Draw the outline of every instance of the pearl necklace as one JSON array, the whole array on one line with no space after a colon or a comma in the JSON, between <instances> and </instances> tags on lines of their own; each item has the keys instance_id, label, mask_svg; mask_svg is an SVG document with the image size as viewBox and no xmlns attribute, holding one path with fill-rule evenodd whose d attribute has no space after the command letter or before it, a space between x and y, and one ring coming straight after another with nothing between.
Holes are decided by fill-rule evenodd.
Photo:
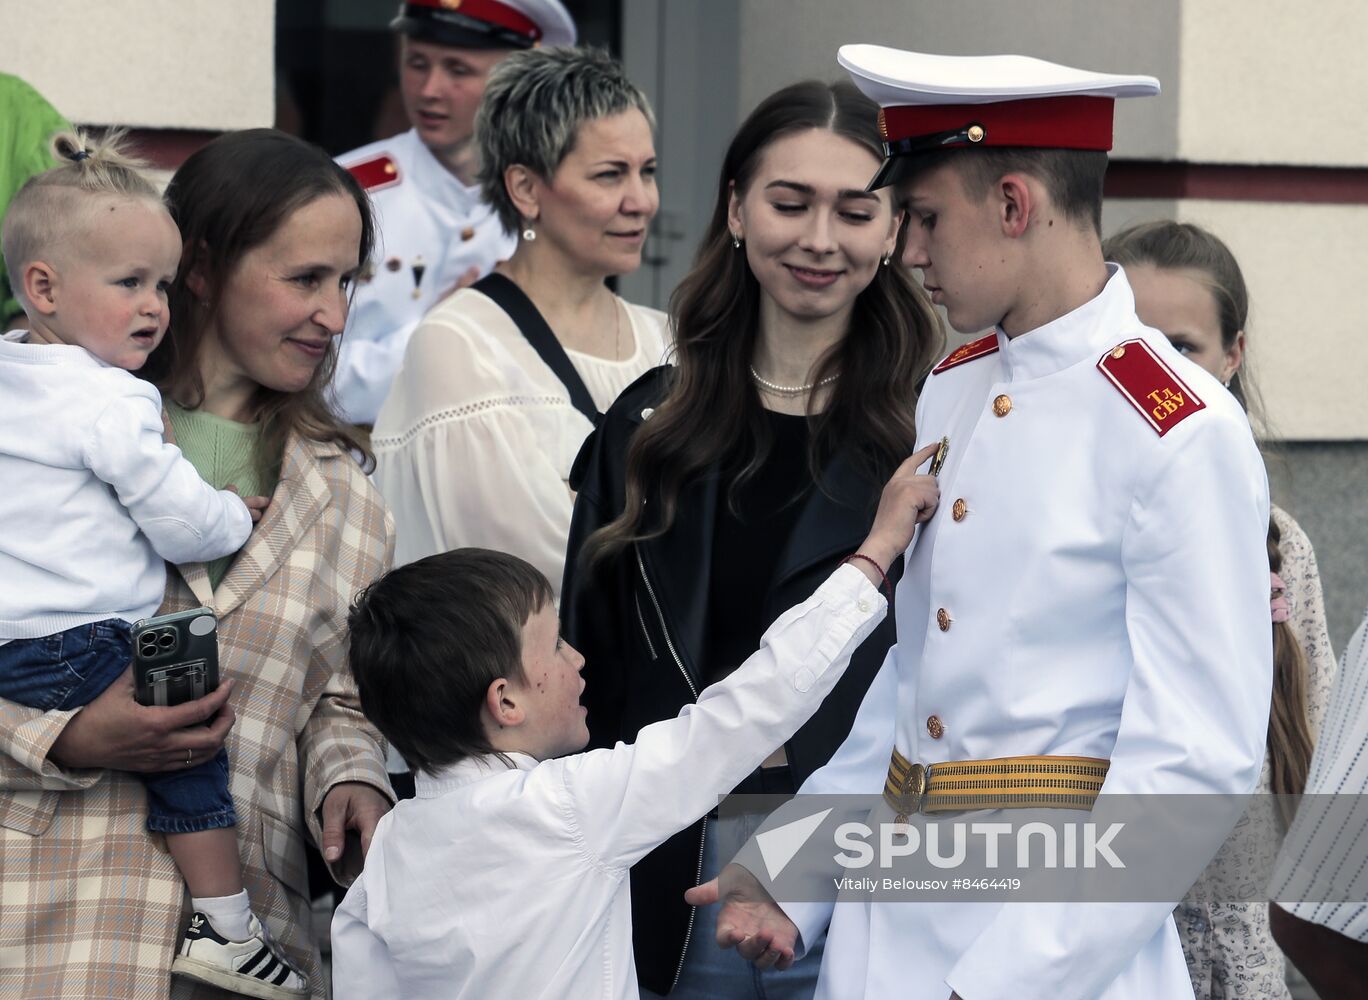
<instances>
[{"instance_id":1,"label":"pearl necklace","mask_svg":"<svg viewBox=\"0 0 1368 1000\"><path fill-rule=\"evenodd\" d=\"M835 382L839 376L838 374L831 375L816 382L798 386L785 386L768 381L760 376L753 365L749 365L749 371L753 382L763 390L775 395L787 397L796 397L809 392L815 388L829 385Z\"/></svg>"}]
</instances>

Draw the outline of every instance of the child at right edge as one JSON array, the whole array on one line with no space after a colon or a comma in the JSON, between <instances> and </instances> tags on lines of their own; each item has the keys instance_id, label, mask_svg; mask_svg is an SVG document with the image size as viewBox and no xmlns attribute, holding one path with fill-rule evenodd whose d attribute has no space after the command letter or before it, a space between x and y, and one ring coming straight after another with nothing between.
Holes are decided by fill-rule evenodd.
<instances>
[{"instance_id":1,"label":"child at right edge","mask_svg":"<svg viewBox=\"0 0 1368 1000\"><path fill-rule=\"evenodd\" d=\"M336 998L402 997L406 1000L524 1000L589 997L628 1000L639 997L633 958L629 867L661 842L694 822L808 719L843 674L852 653L886 614L884 569L909 545L917 524L933 516L940 496L934 478L914 471L936 451L934 444L909 458L885 486L869 537L806 601L780 616L742 667L707 689L677 717L642 728L636 743L581 753L588 740L580 654L561 640L549 582L516 556L464 548L407 564L374 583L358 598L350 617L351 661L364 711L415 771L417 798L401 802L376 828L364 868L333 919L332 950Z\"/></svg>"}]
</instances>

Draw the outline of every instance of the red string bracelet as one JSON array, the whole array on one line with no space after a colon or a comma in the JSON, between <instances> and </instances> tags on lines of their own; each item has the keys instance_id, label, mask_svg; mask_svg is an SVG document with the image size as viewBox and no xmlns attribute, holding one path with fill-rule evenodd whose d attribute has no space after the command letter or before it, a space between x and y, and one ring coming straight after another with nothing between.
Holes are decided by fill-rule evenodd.
<instances>
[{"instance_id":1,"label":"red string bracelet","mask_svg":"<svg viewBox=\"0 0 1368 1000\"><path fill-rule=\"evenodd\" d=\"M882 581L880 589L885 592L889 601L893 601L893 588L884 571L874 559L862 553L856 552L842 560L842 565L857 560L862 560L873 566L878 573Z\"/></svg>"}]
</instances>

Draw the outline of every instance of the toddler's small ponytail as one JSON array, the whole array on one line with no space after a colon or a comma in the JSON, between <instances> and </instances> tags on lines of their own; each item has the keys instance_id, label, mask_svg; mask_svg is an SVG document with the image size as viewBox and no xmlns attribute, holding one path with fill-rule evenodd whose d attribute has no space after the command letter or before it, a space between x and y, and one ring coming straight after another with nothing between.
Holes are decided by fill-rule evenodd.
<instances>
[{"instance_id":1,"label":"toddler's small ponytail","mask_svg":"<svg viewBox=\"0 0 1368 1000\"><path fill-rule=\"evenodd\" d=\"M48 177L50 181L65 181L67 186L77 187L85 191L158 198L159 194L156 188L142 173L149 165L128 152L127 130L115 130L99 137L80 129L59 131L52 137L49 148L58 165L52 173L60 172L59 176Z\"/></svg>"}]
</instances>

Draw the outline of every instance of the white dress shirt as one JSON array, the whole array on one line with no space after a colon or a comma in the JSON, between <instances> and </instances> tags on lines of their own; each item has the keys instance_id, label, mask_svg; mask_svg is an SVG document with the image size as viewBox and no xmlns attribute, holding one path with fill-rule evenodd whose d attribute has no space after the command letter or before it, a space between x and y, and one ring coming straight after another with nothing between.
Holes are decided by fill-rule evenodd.
<instances>
[{"instance_id":1,"label":"white dress shirt","mask_svg":"<svg viewBox=\"0 0 1368 1000\"><path fill-rule=\"evenodd\" d=\"M378 824L363 871L338 910L331 930L336 998L427 1000L630 1000L638 995L632 947L629 867L665 839L695 821L809 718L846 669L851 653L883 617L887 604L858 569L843 565L804 603L784 613L766 632L759 651L677 716L642 729L636 743L540 762L522 754L513 754L514 771L492 758L468 759L436 775L417 774L417 798L401 803Z\"/></svg>"},{"instance_id":2,"label":"white dress shirt","mask_svg":"<svg viewBox=\"0 0 1368 1000\"><path fill-rule=\"evenodd\" d=\"M1133 296L1123 273L1115 265L1101 295L1059 319L1011 340L998 330L994 352L930 375L918 406L917 427L923 441L949 436L938 512L919 529L895 596L898 641L865 698L848 741L803 786L802 793L879 793L894 745L910 761L935 762L1023 755L1077 755L1111 759L1103 794L1251 793L1264 756L1272 674L1266 545L1269 505L1264 467L1240 406L1219 384L1135 317ZM953 988L968 1000L1148 1000L1192 997L1192 987L1171 913L1176 899L1152 903L892 903L784 904L807 942L829 924L817 996L826 1000L946 1000ZM1140 339L1206 404L1161 436L1097 366L1116 346ZM1194 831L1191 853L1214 856L1228 830Z\"/></svg>"},{"instance_id":3,"label":"white dress shirt","mask_svg":"<svg viewBox=\"0 0 1368 1000\"><path fill-rule=\"evenodd\" d=\"M408 339L426 312L436 305L472 266L482 276L511 255L517 243L513 234L506 233L490 206L482 200L478 186L466 186L432 154L413 129L357 149L338 158L347 168L384 156L395 169L391 179L367 189L377 220L377 243L372 268L358 281L339 351L333 389L342 412L351 423L373 424L401 362Z\"/></svg>"}]
</instances>

